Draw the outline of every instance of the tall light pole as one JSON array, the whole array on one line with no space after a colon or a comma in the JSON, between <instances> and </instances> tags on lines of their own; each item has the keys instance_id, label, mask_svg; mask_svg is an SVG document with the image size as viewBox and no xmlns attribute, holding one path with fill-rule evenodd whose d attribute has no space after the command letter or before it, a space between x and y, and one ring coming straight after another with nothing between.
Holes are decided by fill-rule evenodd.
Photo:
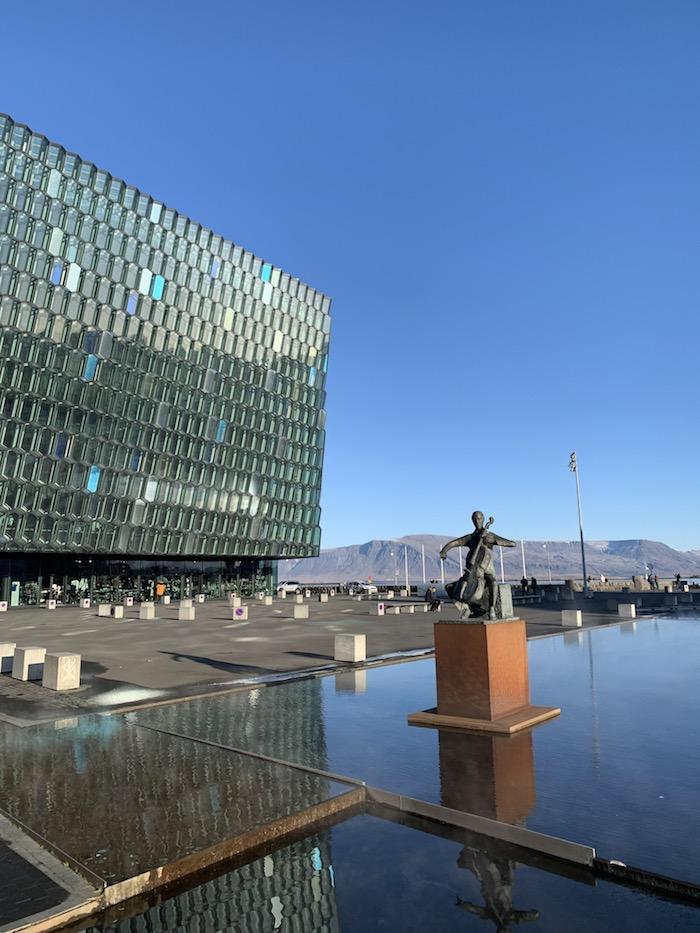
<instances>
[{"instance_id":1,"label":"tall light pole","mask_svg":"<svg viewBox=\"0 0 700 933\"><path fill-rule=\"evenodd\" d=\"M524 539L521 539L521 555L522 559L523 577L527 579L527 575L525 559Z\"/></svg>"},{"instance_id":2,"label":"tall light pole","mask_svg":"<svg viewBox=\"0 0 700 933\"><path fill-rule=\"evenodd\" d=\"M499 546L500 567L501 573L501 583L505 583L504 567L503 556L503 548Z\"/></svg>"},{"instance_id":3,"label":"tall light pole","mask_svg":"<svg viewBox=\"0 0 700 933\"><path fill-rule=\"evenodd\" d=\"M409 578L408 563L407 546L405 544L404 549L405 578L406 590L407 595L410 596L410 589Z\"/></svg>"},{"instance_id":4,"label":"tall light pole","mask_svg":"<svg viewBox=\"0 0 700 933\"><path fill-rule=\"evenodd\" d=\"M585 597L589 596L585 558L584 541L580 489L579 472L576 452L573 451L570 456L569 469L575 474L576 484L578 515L583 578L583 591Z\"/></svg>"},{"instance_id":5,"label":"tall light pole","mask_svg":"<svg viewBox=\"0 0 700 933\"><path fill-rule=\"evenodd\" d=\"M546 550L547 554L548 572L548 577L549 583L552 583L551 568L550 555L549 542L547 542L542 545Z\"/></svg>"},{"instance_id":6,"label":"tall light pole","mask_svg":"<svg viewBox=\"0 0 700 933\"><path fill-rule=\"evenodd\" d=\"M426 584L426 579L425 556L425 548L424 544L421 545L422 553L422 569L423 583Z\"/></svg>"}]
</instances>

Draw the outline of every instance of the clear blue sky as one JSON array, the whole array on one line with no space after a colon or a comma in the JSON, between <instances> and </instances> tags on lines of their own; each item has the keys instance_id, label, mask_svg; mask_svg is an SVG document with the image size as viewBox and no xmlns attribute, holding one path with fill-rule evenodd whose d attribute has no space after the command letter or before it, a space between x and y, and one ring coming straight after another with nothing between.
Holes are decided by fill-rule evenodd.
<instances>
[{"instance_id":1,"label":"clear blue sky","mask_svg":"<svg viewBox=\"0 0 700 933\"><path fill-rule=\"evenodd\" d=\"M573 478L566 468L571 448L579 452L588 538L652 537L680 547L698 547L698 311L700 307L700 6L695 2L542 0L398 2L186 2L46 2L4 5L0 108L334 296L322 523L325 547L411 533L463 531L474 507L496 516L495 530L514 537L574 539L577 531Z\"/></svg>"}]
</instances>

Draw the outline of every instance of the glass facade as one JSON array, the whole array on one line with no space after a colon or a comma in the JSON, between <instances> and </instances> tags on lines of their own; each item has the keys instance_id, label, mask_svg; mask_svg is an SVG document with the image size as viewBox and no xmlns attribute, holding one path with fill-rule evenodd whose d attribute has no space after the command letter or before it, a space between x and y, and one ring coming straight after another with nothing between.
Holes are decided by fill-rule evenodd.
<instances>
[{"instance_id":1,"label":"glass facade","mask_svg":"<svg viewBox=\"0 0 700 933\"><path fill-rule=\"evenodd\" d=\"M0 115L0 551L9 556L64 554L138 558L263 558L317 555L320 542L320 491L325 431L325 386L330 334L330 299L297 279L6 116Z\"/></svg>"}]
</instances>

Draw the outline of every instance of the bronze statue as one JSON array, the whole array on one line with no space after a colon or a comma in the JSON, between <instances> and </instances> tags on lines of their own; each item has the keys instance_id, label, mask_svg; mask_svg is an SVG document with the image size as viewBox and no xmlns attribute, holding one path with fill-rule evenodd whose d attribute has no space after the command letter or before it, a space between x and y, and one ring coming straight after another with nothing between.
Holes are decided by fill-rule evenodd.
<instances>
[{"instance_id":1,"label":"bronze statue","mask_svg":"<svg viewBox=\"0 0 700 933\"><path fill-rule=\"evenodd\" d=\"M440 556L443 561L448 551L453 548L463 546L468 548L466 563L460 579L446 586L447 593L453 599L462 619L487 613L490 619L495 619L496 591L496 580L494 572L492 551L494 546L515 547L514 541L496 535L488 530L493 523L493 516L485 525L483 512L475 511L471 517L475 527L474 532L448 542L441 550Z\"/></svg>"}]
</instances>

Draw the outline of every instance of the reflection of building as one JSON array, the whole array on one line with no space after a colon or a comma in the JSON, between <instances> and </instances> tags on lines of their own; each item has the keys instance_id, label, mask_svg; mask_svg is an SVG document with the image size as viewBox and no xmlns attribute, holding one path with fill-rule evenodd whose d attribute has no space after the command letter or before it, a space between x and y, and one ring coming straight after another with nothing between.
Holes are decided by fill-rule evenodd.
<instances>
[{"instance_id":1,"label":"reflection of building","mask_svg":"<svg viewBox=\"0 0 700 933\"><path fill-rule=\"evenodd\" d=\"M174 595L203 588L215 593L244 580L249 588L272 583L272 558L313 556L318 553L326 370L330 331L329 299L288 274L12 120L0 114L0 406L0 597L15 603L42 601L50 592L67 601L91 591L97 598L118 590L146 596L162 576Z\"/></svg>"},{"instance_id":2,"label":"reflection of building","mask_svg":"<svg viewBox=\"0 0 700 933\"><path fill-rule=\"evenodd\" d=\"M304 933L315 931L339 933L340 928L335 897L333 868L330 859L330 833L312 835L299 842L170 897L134 916L134 905L129 904L130 916L125 918L123 908L114 911L114 918L108 913L97 927L88 927L86 933L96 933L107 928L115 933L130 933L134 930L147 930L153 933L191 932L214 933L224 930L234 930L238 933L271 933L275 930L292 930Z\"/></svg>"},{"instance_id":3,"label":"reflection of building","mask_svg":"<svg viewBox=\"0 0 700 933\"><path fill-rule=\"evenodd\" d=\"M443 806L514 824L523 824L536 801L532 732L527 730L508 737L481 733L451 732L440 730L439 737L441 800ZM518 923L537 919L539 915L536 910L518 910L513 905L513 883L517 863L498 854L490 854L487 846L476 848L465 846L458 860L459 866L471 870L479 882L484 905L476 905L458 898L458 906L468 912L490 921L499 933L505 933Z\"/></svg>"}]
</instances>

